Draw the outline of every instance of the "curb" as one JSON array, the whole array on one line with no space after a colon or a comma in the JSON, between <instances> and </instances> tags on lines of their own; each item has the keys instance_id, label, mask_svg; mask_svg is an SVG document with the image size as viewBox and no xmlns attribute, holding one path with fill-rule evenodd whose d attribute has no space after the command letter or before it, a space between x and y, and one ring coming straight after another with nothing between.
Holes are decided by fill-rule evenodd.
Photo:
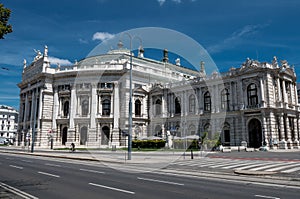
<instances>
[{"instance_id":1,"label":"curb","mask_svg":"<svg viewBox=\"0 0 300 199\"><path fill-rule=\"evenodd\" d=\"M236 174L245 175L254 175L258 176L269 175L277 174L279 172L265 171L257 171L243 170L238 169L234 170L235 175Z\"/></svg>"}]
</instances>

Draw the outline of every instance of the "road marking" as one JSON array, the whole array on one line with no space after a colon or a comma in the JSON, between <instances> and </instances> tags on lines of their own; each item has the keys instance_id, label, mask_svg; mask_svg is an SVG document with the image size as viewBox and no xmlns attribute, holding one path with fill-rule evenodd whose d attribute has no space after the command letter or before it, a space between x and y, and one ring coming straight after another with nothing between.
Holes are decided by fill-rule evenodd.
<instances>
[{"instance_id":1,"label":"road marking","mask_svg":"<svg viewBox=\"0 0 300 199\"><path fill-rule=\"evenodd\" d=\"M40 171L37 173L50 176L54 177L59 178L60 176L48 173L44 172L40 172Z\"/></svg>"},{"instance_id":2,"label":"road marking","mask_svg":"<svg viewBox=\"0 0 300 199\"><path fill-rule=\"evenodd\" d=\"M105 172L93 170L83 169L79 169L80 171L84 171L88 172L95 173L105 174Z\"/></svg>"},{"instance_id":3,"label":"road marking","mask_svg":"<svg viewBox=\"0 0 300 199\"><path fill-rule=\"evenodd\" d=\"M271 196L257 195L254 196L257 197L262 198L275 199L279 199L281 198Z\"/></svg>"},{"instance_id":4,"label":"road marking","mask_svg":"<svg viewBox=\"0 0 300 199\"><path fill-rule=\"evenodd\" d=\"M47 163L44 165L56 167L61 167L61 165L54 164L48 163Z\"/></svg>"},{"instance_id":5,"label":"road marking","mask_svg":"<svg viewBox=\"0 0 300 199\"><path fill-rule=\"evenodd\" d=\"M147 181L158 182L162 183L175 185L184 186L184 184L180 183L173 182L167 181L155 180L157 179L143 178L137 177L137 179Z\"/></svg>"},{"instance_id":6,"label":"road marking","mask_svg":"<svg viewBox=\"0 0 300 199\"><path fill-rule=\"evenodd\" d=\"M278 167L271 169L265 170L268 171L276 171L281 170L295 166L299 166L300 164L295 164L293 165L289 165Z\"/></svg>"},{"instance_id":7,"label":"road marking","mask_svg":"<svg viewBox=\"0 0 300 199\"><path fill-rule=\"evenodd\" d=\"M23 167L12 165L8 165L11 167L19 169L23 169Z\"/></svg>"},{"instance_id":8,"label":"road marking","mask_svg":"<svg viewBox=\"0 0 300 199\"><path fill-rule=\"evenodd\" d=\"M33 161L27 160L22 160L20 161L31 163Z\"/></svg>"},{"instance_id":9,"label":"road marking","mask_svg":"<svg viewBox=\"0 0 300 199\"><path fill-rule=\"evenodd\" d=\"M93 183L89 183L89 185L95 186L108 189L117 191L126 193L131 194L135 194L135 192L125 190L112 187L110 187L106 186Z\"/></svg>"},{"instance_id":10,"label":"road marking","mask_svg":"<svg viewBox=\"0 0 300 199\"><path fill-rule=\"evenodd\" d=\"M280 172L285 173L291 173L297 171L299 171L300 169L299 165L298 167L297 167L290 169L282 171Z\"/></svg>"},{"instance_id":11,"label":"road marking","mask_svg":"<svg viewBox=\"0 0 300 199\"><path fill-rule=\"evenodd\" d=\"M15 188L8 185L4 183L1 183L0 181L0 187L1 187L6 190L15 194L21 197L21 198L28 199L38 199L38 198L27 193Z\"/></svg>"},{"instance_id":12,"label":"road marking","mask_svg":"<svg viewBox=\"0 0 300 199\"><path fill-rule=\"evenodd\" d=\"M271 168L280 166L284 165L295 164L293 163L288 163L284 162L286 163L277 163L279 164L270 163L265 166L255 168L249 169L252 171L257 171Z\"/></svg>"},{"instance_id":13,"label":"road marking","mask_svg":"<svg viewBox=\"0 0 300 199\"><path fill-rule=\"evenodd\" d=\"M13 160L13 158L10 158L6 157L5 159L9 160Z\"/></svg>"}]
</instances>

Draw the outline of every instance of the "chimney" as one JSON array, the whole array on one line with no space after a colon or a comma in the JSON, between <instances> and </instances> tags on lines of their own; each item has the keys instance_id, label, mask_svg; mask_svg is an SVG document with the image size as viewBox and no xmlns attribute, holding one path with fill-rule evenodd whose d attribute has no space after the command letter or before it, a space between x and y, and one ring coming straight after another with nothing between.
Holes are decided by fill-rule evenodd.
<instances>
[{"instance_id":1,"label":"chimney","mask_svg":"<svg viewBox=\"0 0 300 199\"><path fill-rule=\"evenodd\" d=\"M199 70L200 77L205 77L206 75L205 68L204 64L206 63L203 61L201 61L200 64L200 72Z\"/></svg>"},{"instance_id":2,"label":"chimney","mask_svg":"<svg viewBox=\"0 0 300 199\"><path fill-rule=\"evenodd\" d=\"M168 51L169 50L165 49L163 51L163 60L162 61L167 63L169 59L168 58Z\"/></svg>"}]
</instances>

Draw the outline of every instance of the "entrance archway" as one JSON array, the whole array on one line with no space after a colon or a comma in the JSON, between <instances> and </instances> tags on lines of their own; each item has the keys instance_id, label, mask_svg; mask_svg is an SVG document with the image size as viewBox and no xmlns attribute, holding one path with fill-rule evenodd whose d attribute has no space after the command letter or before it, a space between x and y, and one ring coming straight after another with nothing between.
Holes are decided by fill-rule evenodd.
<instances>
[{"instance_id":1,"label":"entrance archway","mask_svg":"<svg viewBox=\"0 0 300 199\"><path fill-rule=\"evenodd\" d=\"M67 134L68 128L66 127L64 127L62 133L62 145L65 145L67 141Z\"/></svg>"},{"instance_id":2,"label":"entrance archway","mask_svg":"<svg viewBox=\"0 0 300 199\"><path fill-rule=\"evenodd\" d=\"M262 133L261 122L257 119L251 119L249 123L248 124L249 143L249 147L258 148L262 145Z\"/></svg>"},{"instance_id":3,"label":"entrance archway","mask_svg":"<svg viewBox=\"0 0 300 199\"><path fill-rule=\"evenodd\" d=\"M110 131L109 127L105 126L102 128L102 133L101 138L102 136L101 143L103 145L108 145L109 143L110 135Z\"/></svg>"},{"instance_id":4,"label":"entrance archway","mask_svg":"<svg viewBox=\"0 0 300 199\"><path fill-rule=\"evenodd\" d=\"M87 127L85 126L81 128L80 135L80 145L85 145L87 141Z\"/></svg>"}]
</instances>

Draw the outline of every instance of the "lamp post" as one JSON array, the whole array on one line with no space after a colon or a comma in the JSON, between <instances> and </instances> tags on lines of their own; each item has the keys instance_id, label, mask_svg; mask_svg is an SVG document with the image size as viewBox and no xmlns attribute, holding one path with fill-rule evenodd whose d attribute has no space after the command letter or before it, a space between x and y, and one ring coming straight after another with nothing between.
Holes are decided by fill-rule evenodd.
<instances>
[{"instance_id":1,"label":"lamp post","mask_svg":"<svg viewBox=\"0 0 300 199\"><path fill-rule=\"evenodd\" d=\"M134 38L138 38L140 41L142 47L142 40L137 36L133 36L130 34L126 32L121 35L125 34L129 37L130 41L130 75L129 79L130 83L129 92L129 105L128 122L128 126L129 124L128 131L128 160L131 160L132 144L132 42Z\"/></svg>"}]
</instances>

